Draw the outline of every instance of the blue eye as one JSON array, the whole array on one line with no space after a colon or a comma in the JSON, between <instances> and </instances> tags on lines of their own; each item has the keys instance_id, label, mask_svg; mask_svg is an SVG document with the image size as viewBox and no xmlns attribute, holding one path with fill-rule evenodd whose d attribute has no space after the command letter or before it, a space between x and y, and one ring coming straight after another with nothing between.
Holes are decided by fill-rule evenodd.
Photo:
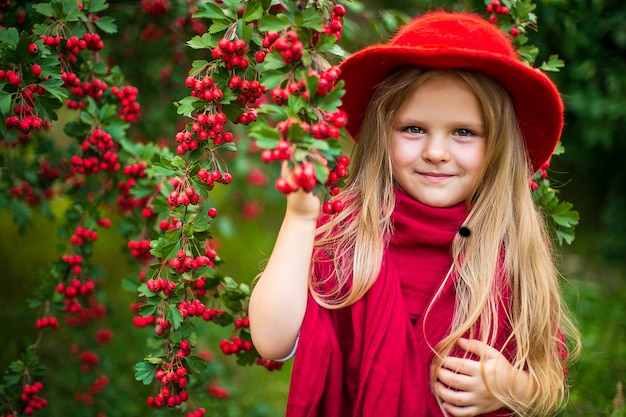
<instances>
[{"instance_id":1,"label":"blue eye","mask_svg":"<svg viewBox=\"0 0 626 417\"><path fill-rule=\"evenodd\" d=\"M475 133L468 129L459 129L456 131L456 135L459 136L465 137L469 136L473 136L474 134Z\"/></svg>"},{"instance_id":2,"label":"blue eye","mask_svg":"<svg viewBox=\"0 0 626 417\"><path fill-rule=\"evenodd\" d=\"M417 126L410 126L404 129L404 130L411 134L413 134L415 135L424 133L424 130L421 128Z\"/></svg>"}]
</instances>

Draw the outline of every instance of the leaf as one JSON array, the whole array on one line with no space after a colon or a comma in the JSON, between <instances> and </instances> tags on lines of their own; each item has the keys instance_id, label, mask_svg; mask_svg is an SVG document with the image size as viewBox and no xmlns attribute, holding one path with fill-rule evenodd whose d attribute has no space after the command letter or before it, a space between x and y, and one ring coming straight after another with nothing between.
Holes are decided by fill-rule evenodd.
<instances>
[{"instance_id":1,"label":"leaf","mask_svg":"<svg viewBox=\"0 0 626 417\"><path fill-rule=\"evenodd\" d=\"M191 115L195 110L200 109L202 106L200 98L188 96L177 102L174 104L178 107L177 109L177 113L186 117L191 117Z\"/></svg>"},{"instance_id":2,"label":"leaf","mask_svg":"<svg viewBox=\"0 0 626 417\"><path fill-rule=\"evenodd\" d=\"M251 0L247 5L243 14L242 19L245 22L251 22L259 20L263 15L264 11L259 1Z\"/></svg>"},{"instance_id":3,"label":"leaf","mask_svg":"<svg viewBox=\"0 0 626 417\"><path fill-rule=\"evenodd\" d=\"M552 219L559 225L568 227L572 226L577 225L579 220L579 215L577 211L572 210L573 205L568 202L560 202L556 208L551 211Z\"/></svg>"},{"instance_id":4,"label":"leaf","mask_svg":"<svg viewBox=\"0 0 626 417\"><path fill-rule=\"evenodd\" d=\"M187 45L193 49L209 49L215 46L212 38L209 33L205 33L201 36L195 36L187 42Z\"/></svg>"},{"instance_id":5,"label":"leaf","mask_svg":"<svg viewBox=\"0 0 626 417\"><path fill-rule=\"evenodd\" d=\"M135 365L135 380L140 381L145 385L149 385L154 379L155 374L156 370L156 365L150 364L145 361L141 361Z\"/></svg>"},{"instance_id":6,"label":"leaf","mask_svg":"<svg viewBox=\"0 0 626 417\"><path fill-rule=\"evenodd\" d=\"M89 11L93 13L95 13L103 11L107 9L108 7L106 0L91 0L89 3Z\"/></svg>"},{"instance_id":7,"label":"leaf","mask_svg":"<svg viewBox=\"0 0 626 417\"><path fill-rule=\"evenodd\" d=\"M159 163L155 163L145 170L147 174L153 177L172 177L178 174L178 173L169 168L166 167Z\"/></svg>"},{"instance_id":8,"label":"leaf","mask_svg":"<svg viewBox=\"0 0 626 417\"><path fill-rule=\"evenodd\" d=\"M183 318L182 314L175 305L171 304L167 304L167 308L165 311L164 318L172 324L172 330L176 330L180 327L183 322Z\"/></svg>"},{"instance_id":9,"label":"leaf","mask_svg":"<svg viewBox=\"0 0 626 417\"><path fill-rule=\"evenodd\" d=\"M16 28L12 27L7 28L0 28L0 43L3 43L7 45L12 49L16 49L19 39L19 34ZM32 6L35 7L36 5Z\"/></svg>"},{"instance_id":10,"label":"leaf","mask_svg":"<svg viewBox=\"0 0 626 417\"><path fill-rule=\"evenodd\" d=\"M54 12L50 3L36 3L38 4L33 4L32 7L35 11L45 16L50 17L54 16Z\"/></svg>"},{"instance_id":11,"label":"leaf","mask_svg":"<svg viewBox=\"0 0 626 417\"><path fill-rule=\"evenodd\" d=\"M192 355L185 357L185 361L190 369L195 373L201 373L206 370L208 366L208 362L204 359L198 356Z\"/></svg>"},{"instance_id":12,"label":"leaf","mask_svg":"<svg viewBox=\"0 0 626 417\"><path fill-rule=\"evenodd\" d=\"M220 20L225 18L223 17L234 18L234 16L228 9L223 9L216 4L210 2L206 2L202 4L203 10L198 10L194 13L192 17L197 18L204 18L214 20Z\"/></svg>"},{"instance_id":13,"label":"leaf","mask_svg":"<svg viewBox=\"0 0 626 417\"><path fill-rule=\"evenodd\" d=\"M279 32L281 31L290 24L290 22L287 16L283 14L277 15L267 15L263 17L259 20L258 26L258 30L262 32Z\"/></svg>"},{"instance_id":14,"label":"leaf","mask_svg":"<svg viewBox=\"0 0 626 417\"><path fill-rule=\"evenodd\" d=\"M550 56L548 62L544 61L540 67L540 69L544 71L555 72L559 72L561 68L562 68L566 65L565 64L563 60L559 59L558 55L554 54Z\"/></svg>"},{"instance_id":15,"label":"leaf","mask_svg":"<svg viewBox=\"0 0 626 417\"><path fill-rule=\"evenodd\" d=\"M280 56L278 52L273 52L266 56L264 62L259 66L262 67L261 72L281 69L287 66Z\"/></svg>"},{"instance_id":16,"label":"leaf","mask_svg":"<svg viewBox=\"0 0 626 417\"><path fill-rule=\"evenodd\" d=\"M107 16L102 16L97 20L95 22L96 26L102 31L108 34L112 34L117 33L117 26L113 17Z\"/></svg>"},{"instance_id":17,"label":"leaf","mask_svg":"<svg viewBox=\"0 0 626 417\"><path fill-rule=\"evenodd\" d=\"M3 90L0 90L0 114L4 115L6 117L8 114L11 108L12 99L12 95L7 92Z\"/></svg>"},{"instance_id":18,"label":"leaf","mask_svg":"<svg viewBox=\"0 0 626 417\"><path fill-rule=\"evenodd\" d=\"M323 21L319 11L314 7L308 7L302 15L302 19L301 26L304 27L314 29L321 31L323 27Z\"/></svg>"}]
</instances>

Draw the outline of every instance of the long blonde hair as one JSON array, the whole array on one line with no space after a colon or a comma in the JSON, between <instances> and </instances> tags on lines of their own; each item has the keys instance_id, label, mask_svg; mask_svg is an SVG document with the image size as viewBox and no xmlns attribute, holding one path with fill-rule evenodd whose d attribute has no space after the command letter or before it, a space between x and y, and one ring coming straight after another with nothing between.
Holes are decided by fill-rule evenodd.
<instances>
[{"instance_id":1,"label":"long blonde hair","mask_svg":"<svg viewBox=\"0 0 626 417\"><path fill-rule=\"evenodd\" d=\"M390 139L400 105L421 85L436 78L451 77L464 83L477 97L482 108L487 138L486 162L481 177L467 201L470 212L465 224L477 238L463 239L457 237L452 244L456 296L456 304L451 333L434 348L436 354L431 373L435 382L434 370L440 368L442 359L450 353L459 338L469 332L470 336L493 346L498 326L498 307L503 301L496 287L497 268L504 268L510 293L510 308L508 312L512 331L507 343L516 353L512 366L528 372L532 381L527 401L521 401L512 394L516 381L509 381L509 394L499 399L509 408L523 416L548 415L559 407L565 399L566 387L561 354L563 346L558 338L561 334L573 342L571 356L577 352L580 337L568 316L560 295L559 281L551 251L550 238L542 215L535 206L528 184L528 179L532 173L511 98L501 85L481 73L452 70L425 70L418 68L406 68L392 73L378 86L366 112L353 158L351 175L340 196L346 204L346 208L328 223L319 228L314 251L328 253L334 264L334 275L328 278L334 291L323 293L312 291L318 303L328 308L338 308L350 305L360 299L374 283L379 274L384 249L392 232L391 217L395 202ZM312 280L319 284L317 276Z\"/></svg>"}]
</instances>

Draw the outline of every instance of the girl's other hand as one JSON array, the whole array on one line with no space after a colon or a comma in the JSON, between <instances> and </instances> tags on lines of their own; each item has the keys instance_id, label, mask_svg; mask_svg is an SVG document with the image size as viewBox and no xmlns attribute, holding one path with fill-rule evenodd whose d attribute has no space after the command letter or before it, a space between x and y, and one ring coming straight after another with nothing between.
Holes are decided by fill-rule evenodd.
<instances>
[{"instance_id":1,"label":"girl's other hand","mask_svg":"<svg viewBox=\"0 0 626 417\"><path fill-rule=\"evenodd\" d=\"M455 417L469 417L476 416L497 410L504 407L503 403L495 397L494 392L506 393L509 379L516 373L520 373L516 390L521 393L525 392L528 384L528 376L525 372L517 370L510 363L498 350L478 340L470 340L461 338L458 342L458 346L464 350L482 359L482 363L476 360L450 356L445 358L437 374L438 379L435 390L442 402L446 412Z\"/></svg>"}]
</instances>

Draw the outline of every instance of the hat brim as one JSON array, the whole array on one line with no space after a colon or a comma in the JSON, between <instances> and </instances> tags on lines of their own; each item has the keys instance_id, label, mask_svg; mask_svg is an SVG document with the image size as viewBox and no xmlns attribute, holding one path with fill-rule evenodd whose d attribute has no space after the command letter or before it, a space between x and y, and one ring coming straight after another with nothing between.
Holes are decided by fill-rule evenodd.
<instances>
[{"instance_id":1,"label":"hat brim","mask_svg":"<svg viewBox=\"0 0 626 417\"><path fill-rule=\"evenodd\" d=\"M563 103L556 87L548 77L540 71L516 60L482 51L451 48L441 49L439 45L410 47L389 45L375 45L366 48L352 55L341 64L341 77L345 82L345 94L342 99L342 108L348 115L347 130L356 141L366 108L377 85L389 74L399 68L407 66L441 69L457 69L478 71L492 78L502 84L512 97L517 112L520 130L524 139L531 164L535 171L550 158L559 139L563 125Z\"/></svg>"}]
</instances>

